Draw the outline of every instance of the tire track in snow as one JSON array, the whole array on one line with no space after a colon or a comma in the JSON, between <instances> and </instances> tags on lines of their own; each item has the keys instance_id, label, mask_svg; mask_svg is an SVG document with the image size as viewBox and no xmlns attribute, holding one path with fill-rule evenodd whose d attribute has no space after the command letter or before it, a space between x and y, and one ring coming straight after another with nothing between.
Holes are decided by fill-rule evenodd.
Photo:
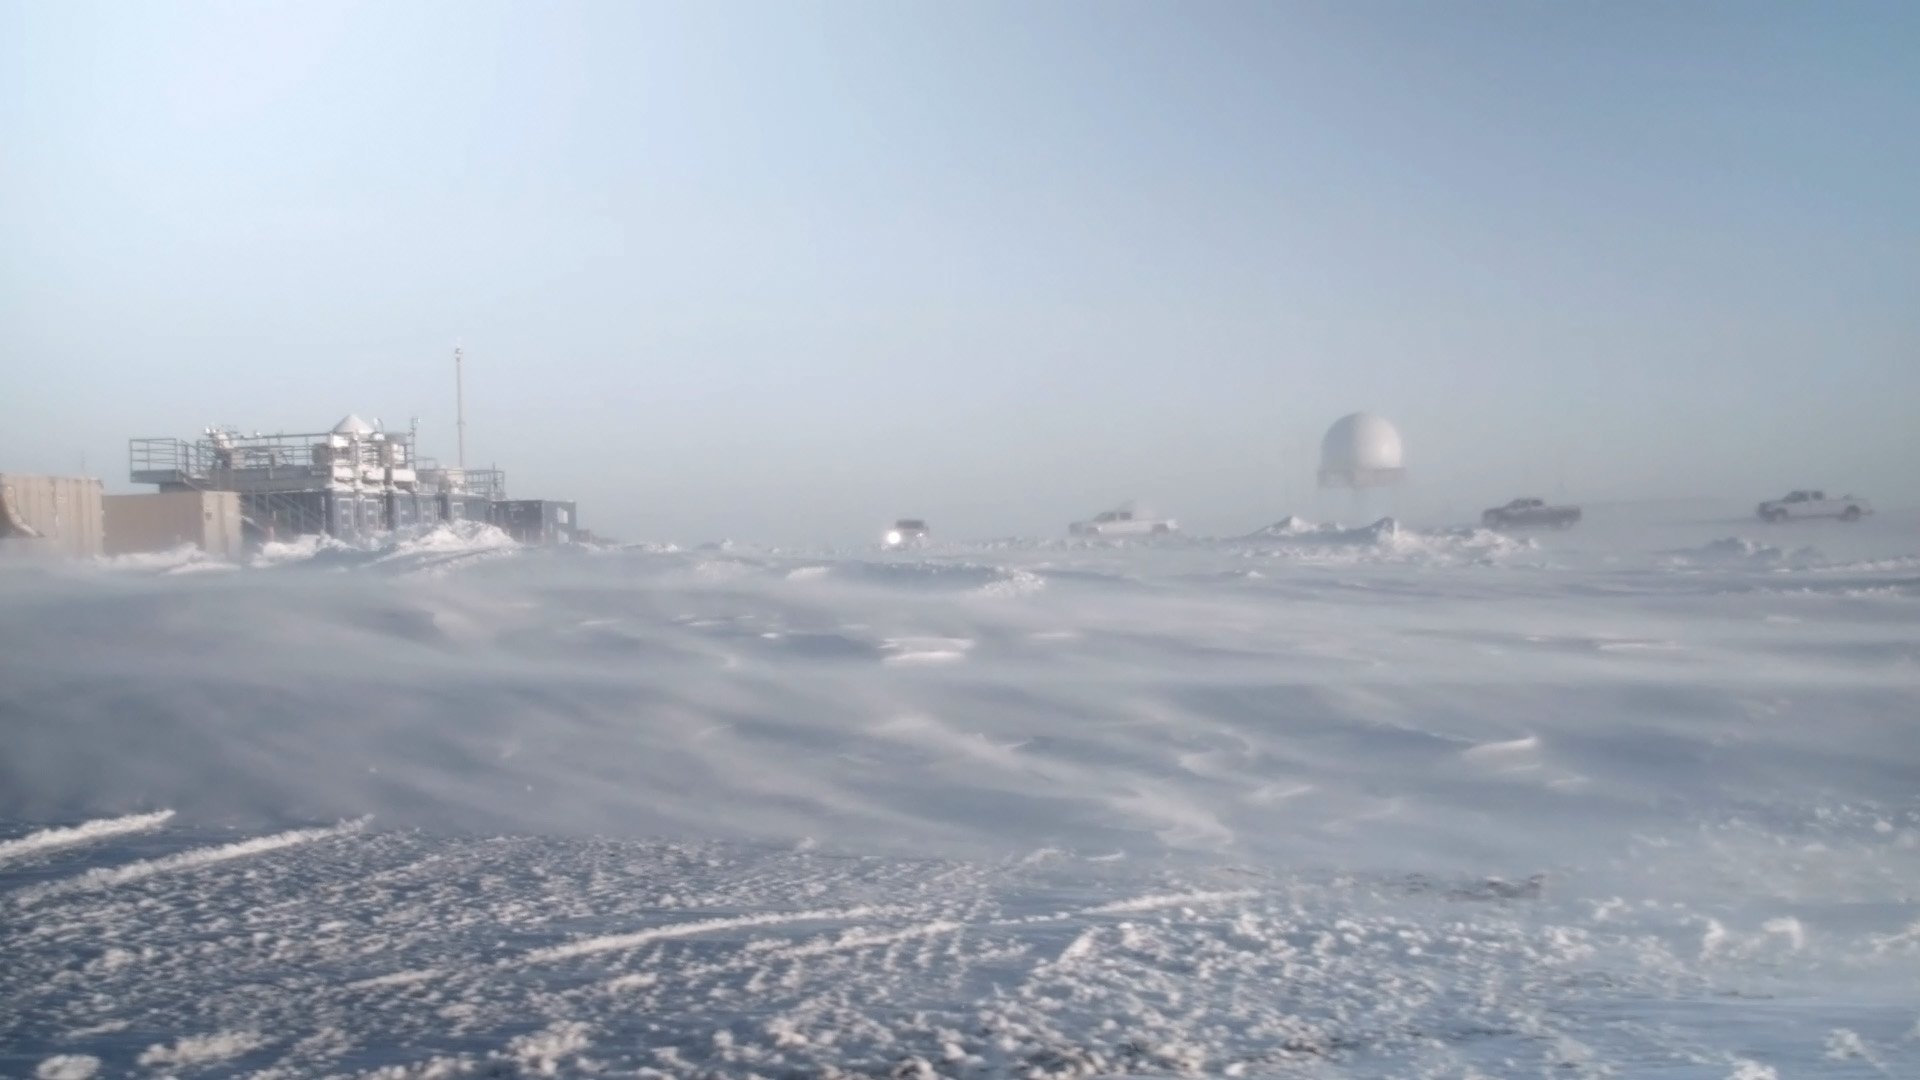
<instances>
[{"instance_id":1,"label":"tire track in snow","mask_svg":"<svg viewBox=\"0 0 1920 1080\"><path fill-rule=\"evenodd\" d=\"M156 812L88 821L76 826L46 829L12 841L0 842L0 863L30 855L91 842L98 839L156 829L175 815L171 809Z\"/></svg>"},{"instance_id":2,"label":"tire track in snow","mask_svg":"<svg viewBox=\"0 0 1920 1080\"><path fill-rule=\"evenodd\" d=\"M358 832L371 820L362 818L330 827L295 830L214 847L194 849L155 859L139 861L120 866L96 868L78 876L21 890L13 895L14 903L25 904L68 893L113 887L158 875L210 865Z\"/></svg>"}]
</instances>

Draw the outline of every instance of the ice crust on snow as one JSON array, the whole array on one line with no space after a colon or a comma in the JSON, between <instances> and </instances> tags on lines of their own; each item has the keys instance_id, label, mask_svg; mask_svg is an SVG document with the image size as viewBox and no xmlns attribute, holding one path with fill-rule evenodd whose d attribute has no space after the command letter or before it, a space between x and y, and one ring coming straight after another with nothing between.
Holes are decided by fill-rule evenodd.
<instances>
[{"instance_id":1,"label":"ice crust on snow","mask_svg":"<svg viewBox=\"0 0 1920 1080\"><path fill-rule=\"evenodd\" d=\"M1576 891L1597 882L1585 871L1547 889L1489 889L1486 882L1163 862L1142 870L1063 853L1035 864L816 855L741 844L432 836L416 832L360 832L323 844L263 852L249 873L151 879L124 892L91 892L43 916L45 930L145 941L140 962L92 973L81 996L61 991L55 949L19 949L35 932L11 921L0 937L22 963L0 973L9 1042L44 1026L112 1072L172 1066L211 1075L484 1076L909 1072L947 1078L1105 1075L1603 1075L1778 1065L1793 1075L1836 1075L1848 1063L1897 1075L1912 1064L1910 962L1878 961L1833 913L1817 957L1793 949L1694 956L1687 933L1719 911L1741 925L1780 901L1764 893L1660 892L1598 914ZM134 1018L137 1031L178 1030L163 1040L101 1029L102 1011ZM580 937L597 929L640 924L645 930ZM1611 878L1633 894L1654 883ZM1768 1000L1792 985L1793 1007ZM1700 882L1734 867L1708 866Z\"/></svg>"},{"instance_id":2,"label":"ice crust on snow","mask_svg":"<svg viewBox=\"0 0 1920 1080\"><path fill-rule=\"evenodd\" d=\"M171 573L134 565L0 571L0 1048L0 1075L938 1077L954 1080L1114 1075L1846 1077L1920 1074L1911 987L1920 983L1920 744L1913 738L1920 615L1910 518L1783 526L1761 542L1726 543L1734 511L1678 524L1592 513L1580 529L1517 543L1480 531L1282 522L1249 537L1101 543L1001 541L891 553L755 548L526 549L479 530L270 551L236 574Z\"/></svg>"}]
</instances>

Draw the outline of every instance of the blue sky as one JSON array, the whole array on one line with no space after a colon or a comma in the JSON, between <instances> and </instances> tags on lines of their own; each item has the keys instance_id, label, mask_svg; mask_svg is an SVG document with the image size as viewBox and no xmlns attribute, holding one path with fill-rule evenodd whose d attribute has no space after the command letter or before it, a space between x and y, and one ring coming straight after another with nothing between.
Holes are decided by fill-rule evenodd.
<instances>
[{"instance_id":1,"label":"blue sky","mask_svg":"<svg viewBox=\"0 0 1920 1080\"><path fill-rule=\"evenodd\" d=\"M1113 501L1142 497L1205 532L1243 531L1312 505L1317 439L1333 418L1364 407L1402 427L1414 480L1397 498L1409 516L1459 517L1526 491L1594 500L1722 495L1747 502L1807 483L1860 490L1894 504L1920 501L1920 6L1908 3L1471 3L55 4L0 0L0 470L96 473L124 489L127 436L194 433L207 424L313 431L351 410L399 425L418 415L427 451L452 458L451 346L468 353L469 461L503 466L515 495L578 498L586 521L625 538L857 541L896 515L923 515L947 535L1046 534Z\"/></svg>"}]
</instances>

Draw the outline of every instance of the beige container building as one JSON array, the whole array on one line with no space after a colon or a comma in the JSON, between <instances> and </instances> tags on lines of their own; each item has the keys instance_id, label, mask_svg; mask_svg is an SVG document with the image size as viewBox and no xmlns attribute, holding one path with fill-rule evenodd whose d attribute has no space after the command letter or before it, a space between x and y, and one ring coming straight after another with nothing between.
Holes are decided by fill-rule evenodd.
<instances>
[{"instance_id":1,"label":"beige container building","mask_svg":"<svg viewBox=\"0 0 1920 1080\"><path fill-rule=\"evenodd\" d=\"M189 491L105 496L104 503L104 549L110 555L171 550L189 542L215 558L238 559L242 552L242 514L239 494L233 491Z\"/></svg>"},{"instance_id":2,"label":"beige container building","mask_svg":"<svg viewBox=\"0 0 1920 1080\"><path fill-rule=\"evenodd\" d=\"M101 482L95 478L69 477L0 473L0 550L8 554L34 554L76 557L97 557L103 552L103 500Z\"/></svg>"}]
</instances>

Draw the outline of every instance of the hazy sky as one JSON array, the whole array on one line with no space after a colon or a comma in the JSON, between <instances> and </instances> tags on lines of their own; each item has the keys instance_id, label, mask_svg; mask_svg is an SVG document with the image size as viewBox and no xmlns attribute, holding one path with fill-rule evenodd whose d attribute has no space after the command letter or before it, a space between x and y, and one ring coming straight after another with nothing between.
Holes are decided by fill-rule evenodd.
<instances>
[{"instance_id":1,"label":"hazy sky","mask_svg":"<svg viewBox=\"0 0 1920 1080\"><path fill-rule=\"evenodd\" d=\"M452 345L466 347L470 464L498 463L516 496L579 499L584 521L627 539L860 540L897 515L924 515L945 535L1055 534L1072 518L1139 496L1205 532L1242 531L1311 505L1319 434L1340 414L1365 407L1400 424L1414 480L1399 499L1411 512L1458 516L1526 492L1590 499L1725 495L1747 502L1813 483L1911 504L1920 487L1920 3L674 3L89 4L0 0L0 471L93 471L124 491L127 436L192 435L211 422L272 431L322 430L350 410L397 426L418 415L426 452L453 458Z\"/></svg>"}]
</instances>

